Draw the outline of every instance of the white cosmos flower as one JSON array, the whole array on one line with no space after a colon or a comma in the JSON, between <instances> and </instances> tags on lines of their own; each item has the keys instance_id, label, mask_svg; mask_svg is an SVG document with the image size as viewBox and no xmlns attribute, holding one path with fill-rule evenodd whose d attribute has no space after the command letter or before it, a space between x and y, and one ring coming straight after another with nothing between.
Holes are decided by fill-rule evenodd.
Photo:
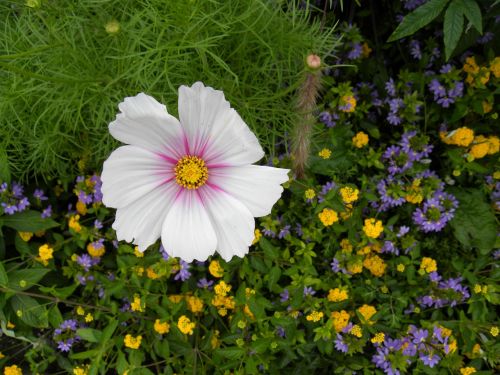
<instances>
[{"instance_id":1,"label":"white cosmos flower","mask_svg":"<svg viewBox=\"0 0 500 375\"><path fill-rule=\"evenodd\" d=\"M190 262L194 260L205 260L216 251L227 261L235 255L241 257L245 255L254 238L255 217L268 215L283 191L281 184L288 180L288 170L263 166L251 165L263 157L264 153L257 139L235 110L231 108L223 93L198 82L191 87L181 86L179 92L178 109L180 120L168 114L166 107L144 93L126 99L118 105L121 112L109 126L111 135L126 145L115 150L104 163L102 177L103 204L117 209L114 225L118 238L138 245L140 251L144 251L161 236L162 243L168 254Z\"/></svg>"}]
</instances>

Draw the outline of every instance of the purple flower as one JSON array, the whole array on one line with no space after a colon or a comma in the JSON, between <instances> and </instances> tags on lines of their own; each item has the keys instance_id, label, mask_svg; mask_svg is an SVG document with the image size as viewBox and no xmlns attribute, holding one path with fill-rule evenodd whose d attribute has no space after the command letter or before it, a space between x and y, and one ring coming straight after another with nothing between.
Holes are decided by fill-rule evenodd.
<instances>
[{"instance_id":1,"label":"purple flower","mask_svg":"<svg viewBox=\"0 0 500 375\"><path fill-rule=\"evenodd\" d=\"M392 125L399 125L403 122L402 121L401 117L397 116L396 114L391 112L392 113L389 113L387 117L387 121Z\"/></svg>"},{"instance_id":2,"label":"purple flower","mask_svg":"<svg viewBox=\"0 0 500 375\"><path fill-rule=\"evenodd\" d=\"M77 256L76 260L79 265L84 268L84 269L87 273L91 267L98 264L100 262L100 258L98 257L92 257L87 254L83 254L79 256Z\"/></svg>"},{"instance_id":3,"label":"purple flower","mask_svg":"<svg viewBox=\"0 0 500 375\"><path fill-rule=\"evenodd\" d=\"M451 72L452 68L452 65L450 64L446 64L441 67L440 72L442 74L446 74L450 72Z\"/></svg>"},{"instance_id":4,"label":"purple flower","mask_svg":"<svg viewBox=\"0 0 500 375\"><path fill-rule=\"evenodd\" d=\"M415 9L425 3L428 0L405 0L404 3L404 8L410 11Z\"/></svg>"},{"instance_id":5,"label":"purple flower","mask_svg":"<svg viewBox=\"0 0 500 375\"><path fill-rule=\"evenodd\" d=\"M330 191L336 187L336 186L335 182L331 181L332 182L328 182L324 185L323 185L321 190L318 194L318 202L320 203L324 202L325 198L325 197L328 193Z\"/></svg>"},{"instance_id":6,"label":"purple flower","mask_svg":"<svg viewBox=\"0 0 500 375\"><path fill-rule=\"evenodd\" d=\"M334 121L339 119L339 117L336 113L330 114L329 112L325 111L324 111L319 114L319 119L323 124L329 128L331 128L335 126L336 125L336 121Z\"/></svg>"},{"instance_id":7,"label":"purple flower","mask_svg":"<svg viewBox=\"0 0 500 375\"><path fill-rule=\"evenodd\" d=\"M34 198L35 198L41 201L49 199L44 195L44 191L41 189L35 189L34 193L33 194Z\"/></svg>"},{"instance_id":8,"label":"purple flower","mask_svg":"<svg viewBox=\"0 0 500 375\"><path fill-rule=\"evenodd\" d=\"M64 352L69 352L72 346L72 343L68 340L66 341L62 340L57 342L57 347L59 351Z\"/></svg>"},{"instance_id":9,"label":"purple flower","mask_svg":"<svg viewBox=\"0 0 500 375\"><path fill-rule=\"evenodd\" d=\"M103 228L103 225L101 221L97 219L94 222L94 228L98 229L99 230Z\"/></svg>"},{"instance_id":10,"label":"purple flower","mask_svg":"<svg viewBox=\"0 0 500 375\"><path fill-rule=\"evenodd\" d=\"M285 338L286 336L286 332L284 328L280 326L278 326L276 332L277 336L282 337L280 338Z\"/></svg>"},{"instance_id":11,"label":"purple flower","mask_svg":"<svg viewBox=\"0 0 500 375\"><path fill-rule=\"evenodd\" d=\"M275 238L276 234L275 232L270 229L266 228L263 228L262 232L266 237Z\"/></svg>"},{"instance_id":12,"label":"purple flower","mask_svg":"<svg viewBox=\"0 0 500 375\"><path fill-rule=\"evenodd\" d=\"M295 233L298 235L296 236L302 237L303 235L302 227L300 223L297 223L295 229Z\"/></svg>"},{"instance_id":13,"label":"purple flower","mask_svg":"<svg viewBox=\"0 0 500 375\"><path fill-rule=\"evenodd\" d=\"M416 40L411 40L410 43L410 52L411 56L417 60L421 60L422 56L421 48L420 47L420 43Z\"/></svg>"},{"instance_id":14,"label":"purple flower","mask_svg":"<svg viewBox=\"0 0 500 375\"><path fill-rule=\"evenodd\" d=\"M285 238L286 236L290 234L290 225L287 225L281 229L278 235L278 238L281 239Z\"/></svg>"},{"instance_id":15,"label":"purple flower","mask_svg":"<svg viewBox=\"0 0 500 375\"><path fill-rule=\"evenodd\" d=\"M485 44L491 41L494 37L494 33L493 33L489 31L485 33L484 34L484 35L478 38L477 38L476 42L480 44Z\"/></svg>"},{"instance_id":16,"label":"purple flower","mask_svg":"<svg viewBox=\"0 0 500 375\"><path fill-rule=\"evenodd\" d=\"M395 255L399 255L399 250L394 244L392 241L385 241L383 247L381 248L381 252L384 253L390 253Z\"/></svg>"},{"instance_id":17,"label":"purple flower","mask_svg":"<svg viewBox=\"0 0 500 375\"><path fill-rule=\"evenodd\" d=\"M413 343L418 344L425 342L429 334L429 333L427 330L423 329L417 329L413 334Z\"/></svg>"},{"instance_id":18,"label":"purple flower","mask_svg":"<svg viewBox=\"0 0 500 375\"><path fill-rule=\"evenodd\" d=\"M448 96L451 98L455 98L464 96L463 95L464 87L464 83L460 81L455 81L453 86L452 88L448 90Z\"/></svg>"},{"instance_id":19,"label":"purple flower","mask_svg":"<svg viewBox=\"0 0 500 375\"><path fill-rule=\"evenodd\" d=\"M385 89L388 95L394 97L396 96L396 87L393 78L390 78L385 84Z\"/></svg>"},{"instance_id":20,"label":"purple flower","mask_svg":"<svg viewBox=\"0 0 500 375\"><path fill-rule=\"evenodd\" d=\"M337 337L334 342L335 342L335 349L343 353L347 353L348 351L348 346L343 339L343 337L339 334L337 334Z\"/></svg>"},{"instance_id":21,"label":"purple flower","mask_svg":"<svg viewBox=\"0 0 500 375\"><path fill-rule=\"evenodd\" d=\"M419 358L421 359L424 364L424 365L428 366L432 368L439 362L441 358L436 354L433 355L432 353L422 353Z\"/></svg>"},{"instance_id":22,"label":"purple flower","mask_svg":"<svg viewBox=\"0 0 500 375\"><path fill-rule=\"evenodd\" d=\"M410 230L411 229L407 226L401 226L397 235L398 238L400 238L407 234Z\"/></svg>"},{"instance_id":23,"label":"purple flower","mask_svg":"<svg viewBox=\"0 0 500 375\"><path fill-rule=\"evenodd\" d=\"M198 288L204 288L208 289L212 286L214 282L212 280L208 280L205 278L201 278L197 283Z\"/></svg>"},{"instance_id":24,"label":"purple flower","mask_svg":"<svg viewBox=\"0 0 500 375\"><path fill-rule=\"evenodd\" d=\"M289 297L289 293L288 289L284 289L282 293L280 293L280 302L284 303L284 302L288 301Z\"/></svg>"},{"instance_id":25,"label":"purple flower","mask_svg":"<svg viewBox=\"0 0 500 375\"><path fill-rule=\"evenodd\" d=\"M8 215L12 215L16 212L18 211L18 207L15 205L5 204L7 203L2 202L1 205L3 207L4 211L4 213Z\"/></svg>"},{"instance_id":26,"label":"purple flower","mask_svg":"<svg viewBox=\"0 0 500 375\"><path fill-rule=\"evenodd\" d=\"M19 200L18 205L18 212L21 212L24 211L29 205L30 207L30 203L26 197L23 197L23 198Z\"/></svg>"},{"instance_id":27,"label":"purple flower","mask_svg":"<svg viewBox=\"0 0 500 375\"><path fill-rule=\"evenodd\" d=\"M176 275L175 274L174 280L178 280L185 281L190 278L191 274L189 271L189 264L183 260L180 260L179 263L180 268Z\"/></svg>"},{"instance_id":28,"label":"purple flower","mask_svg":"<svg viewBox=\"0 0 500 375\"><path fill-rule=\"evenodd\" d=\"M429 90L433 93L434 97L434 100L438 100L437 99L446 95L446 90L437 79L433 79L429 84L428 86Z\"/></svg>"},{"instance_id":29,"label":"purple flower","mask_svg":"<svg viewBox=\"0 0 500 375\"><path fill-rule=\"evenodd\" d=\"M312 296L316 294L316 291L311 287L304 287L303 292L304 297L308 296Z\"/></svg>"},{"instance_id":30,"label":"purple flower","mask_svg":"<svg viewBox=\"0 0 500 375\"><path fill-rule=\"evenodd\" d=\"M76 331L78 324L78 322L74 319L70 319L62 322L59 327L62 330L67 330Z\"/></svg>"},{"instance_id":31,"label":"purple flower","mask_svg":"<svg viewBox=\"0 0 500 375\"><path fill-rule=\"evenodd\" d=\"M13 182L12 185L12 194L15 198L19 199L23 198L23 194L24 190L23 186L17 183L18 182Z\"/></svg>"},{"instance_id":32,"label":"purple flower","mask_svg":"<svg viewBox=\"0 0 500 375\"><path fill-rule=\"evenodd\" d=\"M85 204L91 204L93 200L91 194L87 194L87 193L81 190L80 190L77 195L78 196L78 200L84 203Z\"/></svg>"},{"instance_id":33,"label":"purple flower","mask_svg":"<svg viewBox=\"0 0 500 375\"><path fill-rule=\"evenodd\" d=\"M354 60L360 58L362 54L362 47L360 43L355 43L354 42L353 47L347 56L347 59L352 60Z\"/></svg>"},{"instance_id":34,"label":"purple flower","mask_svg":"<svg viewBox=\"0 0 500 375\"><path fill-rule=\"evenodd\" d=\"M166 251L163 246L164 245L160 245L159 250L160 254L161 253L163 260L168 261L170 258L169 254Z\"/></svg>"},{"instance_id":35,"label":"purple flower","mask_svg":"<svg viewBox=\"0 0 500 375\"><path fill-rule=\"evenodd\" d=\"M0 186L0 194L5 192L7 190L8 186L9 185L5 182L3 182Z\"/></svg>"}]
</instances>

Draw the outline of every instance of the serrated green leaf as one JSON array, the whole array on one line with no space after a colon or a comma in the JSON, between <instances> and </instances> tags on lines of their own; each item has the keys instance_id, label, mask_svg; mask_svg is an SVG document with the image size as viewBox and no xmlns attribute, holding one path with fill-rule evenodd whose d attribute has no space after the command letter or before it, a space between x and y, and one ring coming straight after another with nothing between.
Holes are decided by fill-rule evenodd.
<instances>
[{"instance_id":1,"label":"serrated green leaf","mask_svg":"<svg viewBox=\"0 0 500 375\"><path fill-rule=\"evenodd\" d=\"M388 43L413 34L418 30L422 28L439 16L449 1L450 0L431 0L419 7L411 13L405 16L403 20L389 38Z\"/></svg>"},{"instance_id":2,"label":"serrated green leaf","mask_svg":"<svg viewBox=\"0 0 500 375\"><path fill-rule=\"evenodd\" d=\"M13 310L16 314L23 322L32 327L40 328L44 328L48 327L48 313L45 307L41 305L33 298L29 296L23 295L14 295L11 299L11 306Z\"/></svg>"},{"instance_id":3,"label":"serrated green leaf","mask_svg":"<svg viewBox=\"0 0 500 375\"><path fill-rule=\"evenodd\" d=\"M458 0L464 10L464 15L472 24L477 30L481 34L483 33L482 24L482 16L481 11L479 6L475 0Z\"/></svg>"},{"instance_id":4,"label":"serrated green leaf","mask_svg":"<svg viewBox=\"0 0 500 375\"><path fill-rule=\"evenodd\" d=\"M21 212L10 215L3 218L3 225L14 229L18 231L25 232L36 232L46 230L55 227L59 226L59 224L53 220L49 218L42 218L40 212L29 210Z\"/></svg>"},{"instance_id":5,"label":"serrated green leaf","mask_svg":"<svg viewBox=\"0 0 500 375\"><path fill-rule=\"evenodd\" d=\"M444 40L445 52L446 60L448 60L455 49L458 42L459 41L463 31L464 17L464 10L462 7L460 2L452 1L445 13L443 30L444 34Z\"/></svg>"}]
</instances>

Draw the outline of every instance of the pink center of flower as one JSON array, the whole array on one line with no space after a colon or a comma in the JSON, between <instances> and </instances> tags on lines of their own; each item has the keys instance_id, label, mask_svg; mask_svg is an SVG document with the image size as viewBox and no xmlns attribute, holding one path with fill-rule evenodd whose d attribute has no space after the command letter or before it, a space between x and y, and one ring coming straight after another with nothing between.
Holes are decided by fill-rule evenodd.
<instances>
[{"instance_id":1,"label":"pink center of flower","mask_svg":"<svg viewBox=\"0 0 500 375\"><path fill-rule=\"evenodd\" d=\"M196 156L186 155L179 160L176 165L174 170L177 184L187 189L197 189L205 184L208 178L208 169L205 164L204 160Z\"/></svg>"}]
</instances>

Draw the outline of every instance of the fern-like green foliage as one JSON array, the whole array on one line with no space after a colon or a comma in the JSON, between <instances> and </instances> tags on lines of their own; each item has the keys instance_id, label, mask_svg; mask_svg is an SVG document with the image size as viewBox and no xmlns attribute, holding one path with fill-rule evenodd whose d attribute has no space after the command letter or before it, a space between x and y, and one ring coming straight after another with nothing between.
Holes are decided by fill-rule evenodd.
<instances>
[{"instance_id":1,"label":"fern-like green foliage","mask_svg":"<svg viewBox=\"0 0 500 375\"><path fill-rule=\"evenodd\" d=\"M336 47L330 30L320 30L319 24L310 21L306 12L293 7L285 9L265 0L86 0L80 1L64 0L38 1L0 2L0 148L6 149L11 171L16 178L40 177L47 179L74 175L84 164L86 170L99 170L102 162L117 145L107 131L107 124L115 118L119 102L142 91L165 103L171 113L176 113L178 85L199 81L223 91L232 105L255 132L268 152L273 153L274 144L290 130L293 117L293 95L304 69L306 54L313 52L323 57ZM118 21L119 32L108 32L105 27L112 20Z\"/></svg>"}]
</instances>

